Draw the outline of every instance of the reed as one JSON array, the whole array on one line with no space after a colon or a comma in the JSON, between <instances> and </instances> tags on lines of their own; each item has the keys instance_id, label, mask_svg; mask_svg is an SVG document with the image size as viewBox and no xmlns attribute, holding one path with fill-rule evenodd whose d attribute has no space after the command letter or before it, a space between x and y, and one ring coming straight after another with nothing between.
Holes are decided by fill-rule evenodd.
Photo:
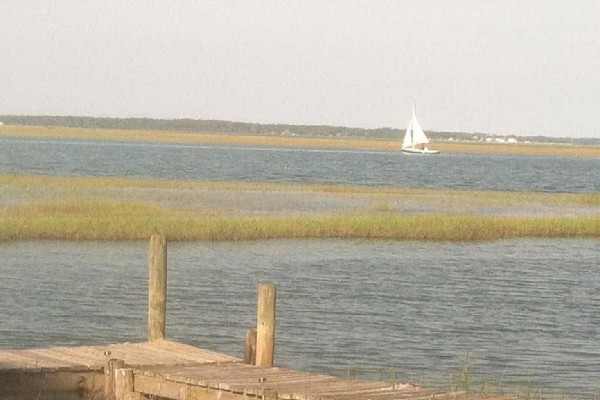
<instances>
[{"instance_id":1,"label":"reed","mask_svg":"<svg viewBox=\"0 0 600 400\"><path fill-rule=\"evenodd\" d=\"M417 199L419 204L430 204L444 206L452 206L466 203L474 205L517 207L525 205L566 206L600 206L600 193L577 194L567 193L516 192L420 189L402 188L390 188L363 186L307 184L290 184L247 182L187 181L105 177L58 177L35 175L0 174L0 184L5 192L11 191L17 193L34 192L38 198L72 195L85 197L100 196L105 189L139 188L143 189L186 190L263 192L306 192L330 194L345 197L356 197L373 199L375 204L374 208L383 211L393 211L392 201L400 199Z\"/></svg>"},{"instance_id":2,"label":"reed","mask_svg":"<svg viewBox=\"0 0 600 400\"><path fill-rule=\"evenodd\" d=\"M142 240L155 233L164 233L172 240L229 240L287 238L374 238L398 240L491 240L510 237L598 237L599 224L596 209L600 204L600 194L572 194L488 192L315 185L299 185L260 183L173 181L115 178L26 176L5 174L0 176L0 240L29 239L114 240ZM275 217L268 207L269 200L275 194L285 192L292 199L303 193L318 199L359 199L358 204L371 204L370 208L351 207L342 212L334 210L320 214L309 210L300 215L287 211ZM532 218L470 215L470 211L480 211L486 207L500 207L511 215L527 215L528 210L544 207L566 207L566 211L590 209L589 216L555 216ZM247 209L241 200L224 209L210 208L210 202L203 203L201 198L220 195L229 191L234 192L234 198L250 193L258 197L265 209L260 216ZM407 215L397 211L405 203L431 205L433 210L441 210L425 215ZM471 209L464 210L464 204L470 204Z\"/></svg>"},{"instance_id":3,"label":"reed","mask_svg":"<svg viewBox=\"0 0 600 400\"><path fill-rule=\"evenodd\" d=\"M511 144L483 143L476 142L472 143L466 142L437 142L431 145L433 147L447 153L471 153L494 154L542 155L553 156L597 157L600 157L600 147L596 146L582 146L578 145L556 144L526 143Z\"/></svg>"},{"instance_id":4,"label":"reed","mask_svg":"<svg viewBox=\"0 0 600 400\"><path fill-rule=\"evenodd\" d=\"M299 147L342 149L362 149L392 151L399 151L401 139L395 140L386 140L310 137L259 136L208 132L186 133L170 131L152 131L117 129L101 129L35 126L15 126L5 125L0 127L0 136L78 139L137 141L213 145L238 145L261 146ZM478 153L544 155L568 156L600 157L600 147L564 145L538 144L512 144L453 142L435 142L432 146L444 152L453 153Z\"/></svg>"},{"instance_id":5,"label":"reed","mask_svg":"<svg viewBox=\"0 0 600 400\"><path fill-rule=\"evenodd\" d=\"M594 217L554 218L524 218L439 215L339 215L316 217L253 217L234 215L208 215L202 213L138 203L90 200L86 201L53 201L4 207L0 212L0 240L44 239L91 240L141 240L157 233L165 235L171 240L244 240L286 238L332 238L355 239L360 238L402 240L456 241L477 241L521 237L600 237L600 225Z\"/></svg>"}]
</instances>

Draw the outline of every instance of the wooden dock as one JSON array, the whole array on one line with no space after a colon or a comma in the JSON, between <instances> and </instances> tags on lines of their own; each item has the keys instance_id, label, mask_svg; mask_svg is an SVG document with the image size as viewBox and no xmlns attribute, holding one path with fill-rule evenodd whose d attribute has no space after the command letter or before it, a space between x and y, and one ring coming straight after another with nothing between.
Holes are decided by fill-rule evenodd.
<instances>
[{"instance_id":1,"label":"wooden dock","mask_svg":"<svg viewBox=\"0 0 600 400\"><path fill-rule=\"evenodd\" d=\"M409 384L341 379L327 375L301 372L279 367L262 367L246 364L241 359L166 340L159 339L151 342L118 344L101 346L59 347L42 349L0 350L0 399L115 399L119 400L153 398L157 397L180 400L239 399L334 400L360 400L455 399L466 398L466 393L424 389Z\"/></svg>"},{"instance_id":2,"label":"wooden dock","mask_svg":"<svg viewBox=\"0 0 600 400\"><path fill-rule=\"evenodd\" d=\"M166 303L166 240L162 237L152 237L150 244L149 281L148 342L115 344L95 346L57 347L38 349L0 349L0 400L42 400L49 399L132 400L161 398L179 400L233 400L250 399L316 400L384 400L462 399L473 398L466 393L420 388L411 384L343 379L321 374L301 372L273 365L275 337L275 310L276 288L270 284L260 285L257 303L257 327L248 330L244 355L241 359L171 341L165 339Z\"/></svg>"}]
</instances>

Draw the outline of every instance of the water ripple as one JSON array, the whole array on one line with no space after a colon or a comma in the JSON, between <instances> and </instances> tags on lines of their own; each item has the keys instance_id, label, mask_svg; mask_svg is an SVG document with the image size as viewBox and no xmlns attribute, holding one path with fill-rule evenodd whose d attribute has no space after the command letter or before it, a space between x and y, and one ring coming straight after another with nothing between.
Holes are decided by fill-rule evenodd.
<instances>
[{"instance_id":1,"label":"water ripple","mask_svg":"<svg viewBox=\"0 0 600 400\"><path fill-rule=\"evenodd\" d=\"M597 395L600 381L600 292L600 254L597 240L520 240L481 244L449 244L352 241L282 240L263 242L227 243L177 243L170 245L169 264L168 337L234 355L241 355L246 328L254 326L256 287L259 282L270 281L279 285L278 306L277 363L303 369L343 375L353 371L369 378L379 378L382 370L393 372L402 380L419 380L429 385L447 386L450 374L456 373L461 359L469 354L474 358L476 375L492 377L510 390L524 384L587 398ZM80 243L28 242L0 244L1 313L0 338L1 347L18 347L89 344L141 340L146 338L146 245L142 243Z\"/></svg>"}]
</instances>

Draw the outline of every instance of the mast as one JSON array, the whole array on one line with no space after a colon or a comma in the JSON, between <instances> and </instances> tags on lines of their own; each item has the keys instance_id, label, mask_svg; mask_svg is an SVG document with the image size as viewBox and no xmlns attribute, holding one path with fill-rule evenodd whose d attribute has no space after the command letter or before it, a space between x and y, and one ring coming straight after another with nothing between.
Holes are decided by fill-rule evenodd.
<instances>
[{"instance_id":1,"label":"mast","mask_svg":"<svg viewBox=\"0 0 600 400\"><path fill-rule=\"evenodd\" d=\"M416 122L416 112L417 104L416 95L414 98L413 114L413 118L415 119ZM411 139L412 147L415 148L414 131L414 130L415 129L411 130Z\"/></svg>"},{"instance_id":2,"label":"mast","mask_svg":"<svg viewBox=\"0 0 600 400\"><path fill-rule=\"evenodd\" d=\"M416 95L414 98L413 114L413 118L416 122L416 106L417 104L416 99ZM415 148L414 134L414 129L411 129L411 147L414 148Z\"/></svg>"}]
</instances>

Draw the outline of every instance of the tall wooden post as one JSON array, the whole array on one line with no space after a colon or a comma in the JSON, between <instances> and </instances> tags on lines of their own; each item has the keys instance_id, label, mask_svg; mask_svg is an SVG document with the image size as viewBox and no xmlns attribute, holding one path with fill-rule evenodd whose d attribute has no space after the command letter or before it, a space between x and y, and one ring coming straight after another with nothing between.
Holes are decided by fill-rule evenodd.
<instances>
[{"instance_id":1,"label":"tall wooden post","mask_svg":"<svg viewBox=\"0 0 600 400\"><path fill-rule=\"evenodd\" d=\"M276 285L267 283L259 285L258 291L257 312L257 329L256 352L256 365L269 367L273 365L274 355L275 335Z\"/></svg>"},{"instance_id":2,"label":"tall wooden post","mask_svg":"<svg viewBox=\"0 0 600 400\"><path fill-rule=\"evenodd\" d=\"M166 307L167 285L167 245L165 236L157 235L152 235L150 239L149 252L149 292L148 315L148 339L151 341L165 338L166 324Z\"/></svg>"}]
</instances>

